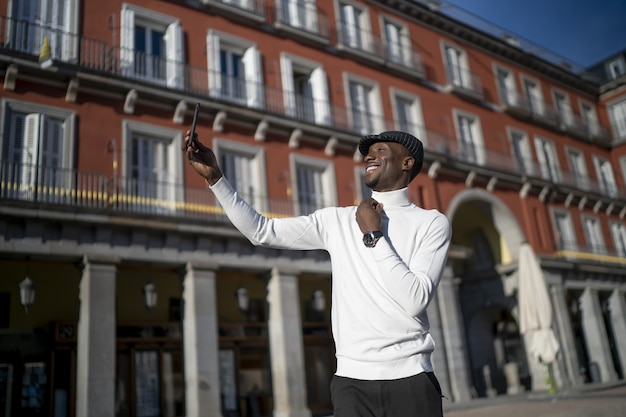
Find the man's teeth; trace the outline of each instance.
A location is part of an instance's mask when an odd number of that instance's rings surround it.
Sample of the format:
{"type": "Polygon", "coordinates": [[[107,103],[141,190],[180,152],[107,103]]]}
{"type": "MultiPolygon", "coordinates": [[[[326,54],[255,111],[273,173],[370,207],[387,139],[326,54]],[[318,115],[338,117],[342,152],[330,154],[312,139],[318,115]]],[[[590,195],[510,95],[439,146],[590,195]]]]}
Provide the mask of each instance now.
{"type": "Polygon", "coordinates": [[[374,166],[370,166],[366,168],[366,172],[369,172],[374,170],[378,167],[374,166]]]}

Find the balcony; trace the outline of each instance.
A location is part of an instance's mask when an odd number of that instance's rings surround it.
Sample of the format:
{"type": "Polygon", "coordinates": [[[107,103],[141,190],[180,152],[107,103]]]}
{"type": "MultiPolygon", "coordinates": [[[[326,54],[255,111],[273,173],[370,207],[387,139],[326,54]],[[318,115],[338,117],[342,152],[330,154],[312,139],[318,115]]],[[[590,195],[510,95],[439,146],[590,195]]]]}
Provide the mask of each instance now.
{"type": "Polygon", "coordinates": [[[274,15],[274,26],[278,29],[289,33],[300,38],[318,43],[328,44],[330,40],[330,34],[329,23],[327,15],[319,10],[316,3],[305,2],[296,0],[276,0],[276,5],[274,15]]]}
{"type": "Polygon", "coordinates": [[[384,63],[386,59],[386,53],[383,40],[372,32],[363,29],[357,25],[338,20],[336,23],[337,31],[337,48],[349,54],[358,59],[365,59],[371,62],[384,63]]]}
{"type": "Polygon", "coordinates": [[[482,100],[484,96],[480,79],[478,76],[462,66],[450,64],[446,64],[447,82],[445,89],[447,92],[451,92],[469,100],[482,100]]]}
{"type": "Polygon", "coordinates": [[[259,23],[265,22],[266,18],[265,4],[264,0],[200,0],[200,3],[210,9],[214,9],[224,13],[225,15],[238,20],[242,19],[259,23]]]}

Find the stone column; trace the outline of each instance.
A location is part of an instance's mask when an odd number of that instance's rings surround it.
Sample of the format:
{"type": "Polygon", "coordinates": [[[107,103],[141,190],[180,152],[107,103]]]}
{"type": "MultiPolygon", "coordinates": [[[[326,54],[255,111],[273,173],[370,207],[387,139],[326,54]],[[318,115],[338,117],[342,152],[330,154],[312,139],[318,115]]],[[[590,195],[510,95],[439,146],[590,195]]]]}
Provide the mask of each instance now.
{"type": "Polygon", "coordinates": [[[443,330],[441,321],[439,299],[441,289],[438,289],[427,310],[430,327],[430,333],[435,343],[436,348],[432,355],[431,359],[436,376],[441,387],[442,393],[444,397],[452,399],[454,396],[451,390],[449,371],[445,348],[445,341],[443,337],[443,330]]]}
{"type": "Polygon", "coordinates": [[[585,384],[579,370],[579,363],[576,349],[575,348],[575,338],[572,329],[572,325],[566,300],[564,286],[560,283],[555,283],[550,286],[550,293],[553,306],[554,316],[558,331],[557,339],[559,340],[561,357],[567,371],[568,378],[563,378],[562,382],[565,387],[570,386],[579,386],[585,384]]]}
{"type": "MultiPolygon", "coordinates": [[[[454,402],[466,401],[471,399],[471,388],[470,376],[468,372],[469,366],[467,355],[467,345],[464,330],[464,324],[461,315],[460,302],[456,285],[454,282],[452,264],[448,263],[444,269],[438,289],[438,302],[442,333],[445,341],[444,346],[448,369],[448,374],[454,402]]],[[[440,350],[440,354],[445,353],[440,350]]]]}
{"type": "Polygon", "coordinates": [[[611,295],[609,301],[610,314],[616,346],[623,374],[626,374],[626,301],[624,295],[625,294],[616,288],[611,295]]]}
{"type": "Polygon", "coordinates": [[[582,325],[590,363],[590,373],[593,379],[595,375],[595,368],[600,372],[600,381],[593,382],[608,382],[617,380],[610,351],[608,339],[603,319],[597,290],[586,287],[580,298],[580,305],[582,313],[582,325]]]}
{"type": "Polygon", "coordinates": [[[268,326],[269,330],[274,409],[273,417],[311,417],[311,412],[307,406],[305,374],[301,317],[299,305],[298,279],[295,274],[287,273],[274,268],[271,272],[268,288],[269,318],[268,326]]]}
{"type": "Polygon", "coordinates": [[[83,261],[83,269],[79,289],[80,306],[77,337],[76,401],[76,415],[86,417],[109,417],[115,415],[116,336],[116,312],[115,308],[116,294],[116,267],[117,259],[92,257],[84,256],[83,261]]]}
{"type": "Polygon", "coordinates": [[[216,274],[214,269],[210,267],[203,267],[187,264],[183,282],[183,303],[184,307],[183,326],[185,395],[186,417],[221,417],[221,402],[219,372],[219,353],[216,296],[216,274]]]}

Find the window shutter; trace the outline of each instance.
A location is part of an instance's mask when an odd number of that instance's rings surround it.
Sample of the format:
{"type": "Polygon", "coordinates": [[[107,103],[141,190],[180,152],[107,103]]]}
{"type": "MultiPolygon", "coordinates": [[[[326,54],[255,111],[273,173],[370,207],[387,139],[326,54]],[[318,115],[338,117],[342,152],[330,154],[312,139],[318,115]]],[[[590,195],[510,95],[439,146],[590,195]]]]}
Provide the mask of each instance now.
{"type": "Polygon", "coordinates": [[[354,7],[351,5],[343,5],[342,10],[344,30],[343,29],[344,37],[344,43],[352,47],[358,47],[358,31],[356,19],[355,17],[356,13],[354,7]]]}
{"type": "Polygon", "coordinates": [[[293,117],[296,113],[296,106],[295,89],[293,76],[293,71],[291,59],[283,55],[282,54],[281,59],[281,68],[284,103],[286,114],[293,117]]]}
{"type": "Polygon", "coordinates": [[[121,12],[120,51],[120,62],[122,74],[125,76],[131,76],[134,72],[134,55],[135,41],[134,37],[135,23],[135,12],[132,10],[124,7],[121,12]]]}
{"type": "Polygon", "coordinates": [[[314,101],[315,121],[317,124],[328,125],[331,123],[331,119],[329,103],[327,79],[326,74],[322,67],[317,67],[312,71],[310,79],[312,87],[312,94],[314,101]]]}
{"type": "Polygon", "coordinates": [[[212,32],[209,32],[207,39],[207,51],[209,74],[209,95],[212,97],[221,97],[221,72],[220,49],[220,40],[219,36],[212,32]]]}
{"type": "Polygon", "coordinates": [[[21,159],[22,169],[21,186],[22,190],[34,191],[33,188],[36,182],[36,178],[37,166],[39,162],[40,131],[41,125],[41,114],[28,114],[25,119],[25,126],[22,153],[22,161],[21,159]]]}
{"type": "Polygon", "coordinates": [[[165,33],[167,66],[167,86],[179,89],[183,87],[184,54],[183,45],[183,32],[179,21],[168,25],[165,33]]]}
{"type": "Polygon", "coordinates": [[[305,0],[301,6],[304,7],[304,11],[306,23],[306,29],[312,32],[317,33],[319,32],[318,27],[318,15],[316,3],[314,0],[305,0]]]}
{"type": "Polygon", "coordinates": [[[260,53],[256,46],[253,46],[246,49],[242,57],[242,61],[244,65],[245,76],[247,87],[246,86],[247,104],[250,107],[260,108],[264,106],[263,88],[263,79],[260,53]]]}

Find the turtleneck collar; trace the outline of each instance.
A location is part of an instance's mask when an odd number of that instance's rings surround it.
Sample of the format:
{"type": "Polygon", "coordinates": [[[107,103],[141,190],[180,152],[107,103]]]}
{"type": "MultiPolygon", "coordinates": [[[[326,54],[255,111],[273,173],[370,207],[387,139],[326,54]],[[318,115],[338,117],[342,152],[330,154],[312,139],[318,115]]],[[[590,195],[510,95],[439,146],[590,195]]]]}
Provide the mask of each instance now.
{"type": "Polygon", "coordinates": [[[408,187],[397,190],[382,192],[372,191],[372,198],[379,202],[383,203],[384,207],[397,207],[406,206],[412,204],[408,197],[408,187]]]}

